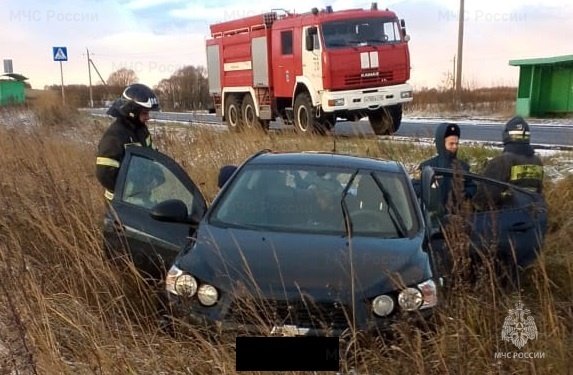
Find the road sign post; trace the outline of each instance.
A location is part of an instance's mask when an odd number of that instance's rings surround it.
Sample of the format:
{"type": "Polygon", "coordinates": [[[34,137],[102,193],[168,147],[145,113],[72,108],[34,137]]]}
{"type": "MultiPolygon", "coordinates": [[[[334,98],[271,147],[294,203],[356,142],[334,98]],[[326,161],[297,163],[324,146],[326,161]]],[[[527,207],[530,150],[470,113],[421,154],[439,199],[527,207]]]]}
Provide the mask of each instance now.
{"type": "Polygon", "coordinates": [[[67,53],[67,47],[53,47],[53,59],[54,61],[58,61],[60,65],[61,81],[62,101],[65,106],[64,78],[63,80],[63,69],[62,62],[68,60],[67,53]]]}

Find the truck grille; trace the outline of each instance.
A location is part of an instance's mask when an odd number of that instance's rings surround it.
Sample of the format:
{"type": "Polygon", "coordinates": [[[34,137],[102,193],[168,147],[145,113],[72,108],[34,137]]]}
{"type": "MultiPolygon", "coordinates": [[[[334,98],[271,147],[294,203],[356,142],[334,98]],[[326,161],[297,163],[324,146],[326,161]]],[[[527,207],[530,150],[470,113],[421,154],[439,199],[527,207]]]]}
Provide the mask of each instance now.
{"type": "Polygon", "coordinates": [[[373,72],[365,72],[357,74],[347,75],[345,77],[345,84],[350,86],[354,85],[373,84],[379,84],[381,85],[388,84],[394,80],[394,76],[392,71],[382,71],[376,76],[371,75],[373,72]]]}
{"type": "Polygon", "coordinates": [[[248,302],[242,301],[236,301],[232,303],[227,315],[226,319],[235,323],[242,324],[295,325],[302,328],[324,329],[328,328],[337,329],[344,329],[348,327],[351,316],[351,310],[346,306],[334,302],[320,303],[299,300],[291,301],[262,301],[256,302],[252,300],[248,302]]]}

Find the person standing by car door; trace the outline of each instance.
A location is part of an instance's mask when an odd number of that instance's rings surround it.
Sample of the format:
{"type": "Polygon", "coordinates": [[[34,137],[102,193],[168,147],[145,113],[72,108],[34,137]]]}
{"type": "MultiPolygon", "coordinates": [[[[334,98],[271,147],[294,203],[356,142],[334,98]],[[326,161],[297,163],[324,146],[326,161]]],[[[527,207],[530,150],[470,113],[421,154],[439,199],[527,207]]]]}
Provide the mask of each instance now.
{"type": "Polygon", "coordinates": [[[453,123],[440,123],[435,131],[435,144],[438,155],[422,162],[419,166],[419,170],[423,170],[427,166],[453,169],[457,167],[465,171],[469,171],[470,167],[467,163],[457,158],[457,154],[459,146],[460,133],[460,129],[458,125],[453,123]]]}
{"type": "Polygon", "coordinates": [[[96,176],[98,180],[105,189],[105,197],[109,200],[113,199],[115,184],[118,172],[125,153],[126,146],[131,145],[146,147],[153,147],[151,136],[147,124],[150,117],[149,111],[159,111],[159,102],[154,92],[146,85],[137,83],[127,86],[119,97],[106,112],[116,119],[104,133],[98,145],[96,164],[96,176]]]}
{"type": "MultiPolygon", "coordinates": [[[[484,176],[513,184],[537,193],[542,193],[544,172],[543,169],[543,164],[539,156],[535,154],[534,150],[530,144],[530,128],[528,123],[520,116],[515,116],[506,123],[503,132],[503,140],[504,148],[502,154],[489,161],[483,172],[484,176]]],[[[474,200],[479,204],[484,204],[484,202],[495,207],[499,207],[502,203],[508,193],[500,188],[492,189],[491,187],[485,188],[480,186],[474,200]]]]}
{"type": "MultiPolygon", "coordinates": [[[[436,129],[435,134],[435,144],[438,155],[422,162],[418,168],[420,172],[427,166],[435,168],[445,168],[460,172],[469,172],[470,169],[469,164],[462,160],[457,158],[457,154],[459,146],[459,141],[461,132],[459,126],[453,123],[440,123],[436,129]]],[[[452,195],[452,191],[455,183],[451,178],[444,178],[436,188],[436,192],[439,196],[438,203],[445,208],[452,195]]],[[[475,186],[468,184],[463,184],[464,193],[462,196],[472,196],[475,192],[475,186]]]]}

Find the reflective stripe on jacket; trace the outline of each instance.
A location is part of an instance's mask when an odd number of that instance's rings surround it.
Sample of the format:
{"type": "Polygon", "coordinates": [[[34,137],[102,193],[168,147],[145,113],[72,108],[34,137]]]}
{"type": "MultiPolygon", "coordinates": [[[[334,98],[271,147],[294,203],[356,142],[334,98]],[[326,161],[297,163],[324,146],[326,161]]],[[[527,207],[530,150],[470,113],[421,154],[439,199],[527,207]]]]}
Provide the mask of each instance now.
{"type": "Polygon", "coordinates": [[[122,161],[125,154],[125,147],[128,145],[136,145],[146,147],[152,147],[152,140],[147,126],[135,123],[124,118],[117,118],[108,128],[103,135],[98,145],[96,164],[96,176],[98,180],[106,190],[106,198],[113,197],[117,175],[122,161]]]}

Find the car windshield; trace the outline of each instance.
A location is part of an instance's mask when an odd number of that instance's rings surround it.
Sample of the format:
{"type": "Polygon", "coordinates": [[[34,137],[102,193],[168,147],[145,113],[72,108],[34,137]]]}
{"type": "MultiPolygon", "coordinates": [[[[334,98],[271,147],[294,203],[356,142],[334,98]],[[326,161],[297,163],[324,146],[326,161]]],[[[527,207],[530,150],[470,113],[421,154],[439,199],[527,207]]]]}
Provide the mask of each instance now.
{"type": "Polygon", "coordinates": [[[353,19],[327,22],[322,25],[322,31],[326,49],[339,48],[369,45],[378,45],[386,43],[393,43],[401,41],[400,27],[396,19],[382,18],[362,18],[360,19],[353,19]]]}
{"type": "Polygon", "coordinates": [[[269,168],[265,166],[252,165],[244,168],[213,209],[209,221],[213,225],[272,231],[327,233],[343,235],[349,231],[348,224],[353,235],[374,236],[388,238],[405,237],[418,230],[418,223],[405,175],[392,172],[377,172],[339,168],[341,169],[300,166],[284,166],[269,168]]]}

